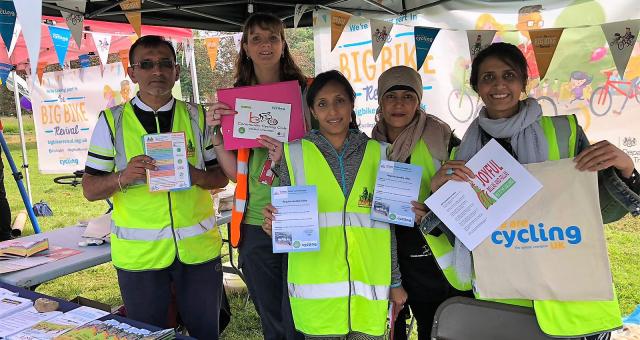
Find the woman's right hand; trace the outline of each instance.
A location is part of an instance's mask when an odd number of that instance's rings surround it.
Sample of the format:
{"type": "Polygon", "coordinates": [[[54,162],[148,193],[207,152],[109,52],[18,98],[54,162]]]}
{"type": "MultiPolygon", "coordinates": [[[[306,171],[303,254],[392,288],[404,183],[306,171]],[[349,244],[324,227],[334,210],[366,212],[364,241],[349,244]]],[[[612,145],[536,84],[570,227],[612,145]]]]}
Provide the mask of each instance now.
{"type": "Polygon", "coordinates": [[[274,218],[274,214],[278,212],[277,211],[273,205],[269,203],[263,208],[263,212],[264,220],[262,224],[262,228],[264,232],[270,236],[271,236],[272,232],[272,222],[274,218]]]}
{"type": "MultiPolygon", "coordinates": [[[[221,119],[223,115],[230,115],[238,113],[225,104],[224,103],[216,102],[211,105],[207,111],[205,117],[207,125],[218,129],[221,124],[221,119]]],[[[214,146],[220,145],[222,142],[222,135],[219,133],[214,133],[214,136],[212,136],[212,142],[214,146]]]]}
{"type": "Polygon", "coordinates": [[[475,175],[472,170],[465,166],[466,161],[456,160],[451,160],[444,163],[436,173],[431,180],[431,193],[435,192],[443,185],[449,180],[462,181],[467,181],[471,178],[475,178],[475,175]]]}

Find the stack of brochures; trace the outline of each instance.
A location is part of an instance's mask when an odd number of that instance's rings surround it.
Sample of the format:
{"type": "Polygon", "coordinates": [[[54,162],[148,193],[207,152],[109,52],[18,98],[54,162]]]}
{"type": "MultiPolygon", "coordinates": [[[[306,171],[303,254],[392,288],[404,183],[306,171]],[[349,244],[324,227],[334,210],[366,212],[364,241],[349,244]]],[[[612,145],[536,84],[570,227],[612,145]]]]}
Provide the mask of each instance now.
{"type": "Polygon", "coordinates": [[[96,320],[74,329],[54,339],[59,340],[73,340],[77,339],[90,340],[94,339],[99,340],[115,339],[124,340],[153,340],[174,339],[176,335],[174,329],[167,329],[154,332],[144,329],[139,329],[128,324],[119,322],[115,320],[100,321],[96,320]]]}
{"type": "Polygon", "coordinates": [[[4,338],[10,340],[53,339],[71,330],[109,314],[107,312],[84,306],[75,309],[59,315],[47,320],[41,321],[25,329],[23,329],[14,334],[10,335],[4,338]]]}
{"type": "Polygon", "coordinates": [[[43,238],[45,239],[34,241],[19,241],[15,240],[2,242],[0,244],[0,259],[14,258],[19,257],[28,257],[35,254],[49,249],[49,243],[47,238],[43,238]]]}

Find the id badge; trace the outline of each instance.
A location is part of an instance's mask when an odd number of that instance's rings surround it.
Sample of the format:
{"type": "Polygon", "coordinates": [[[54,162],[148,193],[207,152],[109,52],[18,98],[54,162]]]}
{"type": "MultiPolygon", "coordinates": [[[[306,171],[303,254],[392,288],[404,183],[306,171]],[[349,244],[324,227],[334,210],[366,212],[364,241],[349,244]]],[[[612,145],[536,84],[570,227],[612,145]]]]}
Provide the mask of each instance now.
{"type": "Polygon", "coordinates": [[[264,165],[258,180],[261,184],[271,185],[273,182],[275,175],[272,169],[274,164],[272,160],[268,159],[267,158],[264,165]]]}

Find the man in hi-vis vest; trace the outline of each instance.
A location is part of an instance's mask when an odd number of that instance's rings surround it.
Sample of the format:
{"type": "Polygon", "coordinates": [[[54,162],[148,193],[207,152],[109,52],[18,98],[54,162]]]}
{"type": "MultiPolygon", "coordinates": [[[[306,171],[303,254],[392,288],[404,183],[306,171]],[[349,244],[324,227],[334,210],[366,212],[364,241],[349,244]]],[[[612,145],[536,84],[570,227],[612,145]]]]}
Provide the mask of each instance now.
{"type": "Polygon", "coordinates": [[[225,186],[229,182],[218,166],[209,135],[205,128],[203,107],[174,99],[171,92],[180,71],[172,44],[158,36],[145,36],[138,39],[130,48],[128,75],[139,87],[139,93],[130,101],[102,111],[94,130],[88,154],[83,181],[83,191],[86,198],[91,201],[112,197],[114,204],[111,229],[112,261],[117,271],[119,284],[128,317],[162,327],[167,327],[172,283],[175,287],[178,310],[190,335],[199,339],[218,339],[218,322],[221,296],[222,276],[220,259],[221,235],[215,224],[213,205],[209,190],[225,186]],[[166,192],[151,192],[146,182],[146,170],[157,171],[155,160],[145,155],[142,138],[147,133],[185,132],[191,187],[185,190],[166,192]]]}

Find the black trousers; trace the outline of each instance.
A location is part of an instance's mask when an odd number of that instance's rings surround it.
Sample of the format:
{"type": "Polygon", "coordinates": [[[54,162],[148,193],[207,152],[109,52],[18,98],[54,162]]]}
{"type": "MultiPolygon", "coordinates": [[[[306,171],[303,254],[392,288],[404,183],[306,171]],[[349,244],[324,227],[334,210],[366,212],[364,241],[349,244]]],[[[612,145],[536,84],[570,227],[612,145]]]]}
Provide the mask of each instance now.
{"type": "Polygon", "coordinates": [[[135,272],[117,269],[118,281],[121,293],[127,312],[127,317],[163,328],[168,328],[168,315],[171,298],[171,284],[173,283],[175,287],[177,307],[183,323],[192,337],[202,340],[219,340],[219,317],[222,292],[222,271],[220,257],[207,263],[196,265],[187,265],[175,260],[172,265],[165,269],[135,272]]]}
{"type": "Polygon", "coordinates": [[[0,241],[7,240],[11,238],[11,213],[9,204],[6,196],[6,192],[4,182],[4,167],[2,157],[2,152],[0,149],[0,241]]]}
{"type": "Polygon", "coordinates": [[[258,225],[241,224],[242,240],[239,247],[239,262],[246,281],[251,298],[260,317],[264,340],[286,340],[304,339],[303,335],[295,330],[287,291],[286,278],[287,259],[285,254],[273,254],[272,249],[272,240],[258,225]]]}

